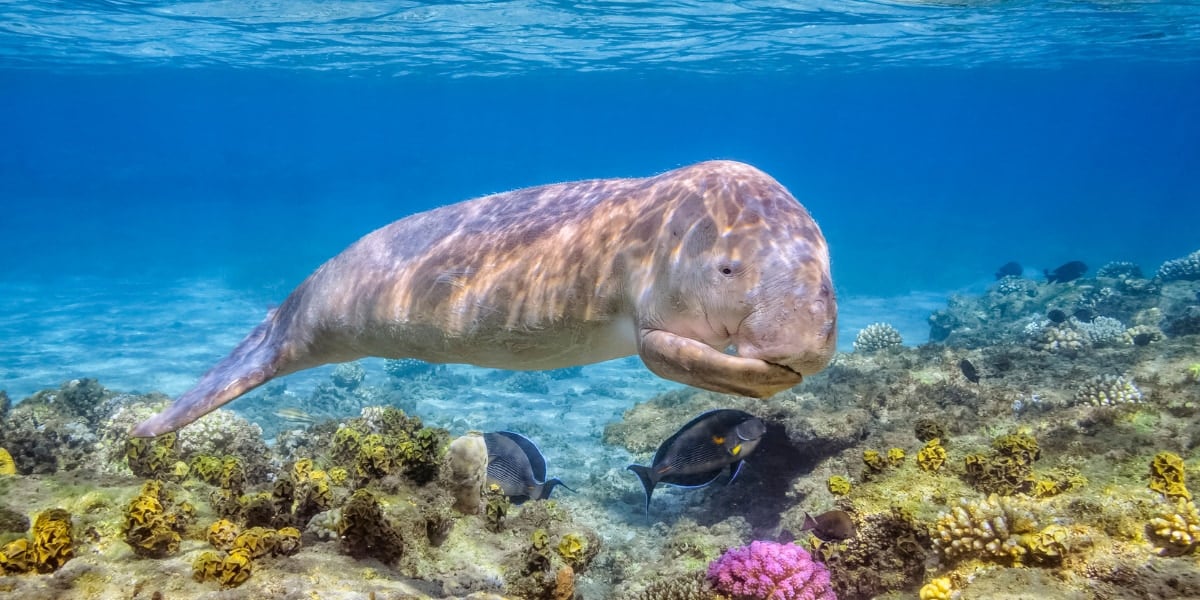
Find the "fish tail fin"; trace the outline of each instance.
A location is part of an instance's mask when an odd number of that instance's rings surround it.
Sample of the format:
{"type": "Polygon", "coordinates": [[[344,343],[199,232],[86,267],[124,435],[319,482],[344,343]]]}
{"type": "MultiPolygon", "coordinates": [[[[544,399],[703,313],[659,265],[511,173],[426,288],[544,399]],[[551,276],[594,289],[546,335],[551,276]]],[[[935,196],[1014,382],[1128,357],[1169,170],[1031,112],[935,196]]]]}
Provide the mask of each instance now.
{"type": "Polygon", "coordinates": [[[801,532],[811,531],[815,530],[818,526],[818,524],[815,520],[809,513],[805,512],[805,514],[802,527],[800,529],[801,532]]]}
{"type": "Polygon", "coordinates": [[[134,437],[154,437],[178,430],[212,411],[281,374],[281,353],[272,333],[276,326],[274,312],[239,343],[232,352],[202,376],[195,386],[179,397],[163,411],[135,426],[129,434],[134,437]]]}
{"type": "Polygon", "coordinates": [[[645,508],[646,513],[649,514],[649,507],[652,493],[655,486],[655,482],[650,467],[635,464],[627,466],[627,469],[635,473],[639,478],[644,488],[646,497],[645,508]]]}
{"type": "Polygon", "coordinates": [[[541,484],[541,491],[537,498],[543,500],[549,498],[554,488],[560,486],[576,494],[576,490],[566,485],[558,478],[552,478],[541,484]]]}

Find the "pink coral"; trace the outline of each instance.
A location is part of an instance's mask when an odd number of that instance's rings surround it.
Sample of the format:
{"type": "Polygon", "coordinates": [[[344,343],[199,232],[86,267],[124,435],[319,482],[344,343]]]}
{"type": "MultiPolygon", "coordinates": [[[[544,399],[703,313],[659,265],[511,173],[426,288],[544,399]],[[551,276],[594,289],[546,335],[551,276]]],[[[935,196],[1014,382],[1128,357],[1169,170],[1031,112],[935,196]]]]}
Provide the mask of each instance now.
{"type": "Polygon", "coordinates": [[[750,546],[729,550],[709,565],[707,576],[718,592],[728,595],[734,600],[837,600],[830,586],[829,574],[824,565],[813,561],[809,553],[799,546],[763,541],[754,541],[750,546]]]}

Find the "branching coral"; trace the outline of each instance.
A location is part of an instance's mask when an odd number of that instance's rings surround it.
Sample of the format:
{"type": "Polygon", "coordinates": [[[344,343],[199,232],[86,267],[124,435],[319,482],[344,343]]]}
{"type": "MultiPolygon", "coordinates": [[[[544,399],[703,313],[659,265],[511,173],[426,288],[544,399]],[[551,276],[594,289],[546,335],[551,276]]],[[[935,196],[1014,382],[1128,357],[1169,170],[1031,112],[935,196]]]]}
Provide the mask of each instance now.
{"type": "Polygon", "coordinates": [[[1200,280],[1200,249],[1184,257],[1165,261],[1158,269],[1156,273],[1156,277],[1164,282],[1169,281],[1192,280],[1190,281],[1200,280]]]}
{"type": "Polygon", "coordinates": [[[1200,541],[1200,512],[1191,500],[1177,497],[1171,509],[1149,520],[1149,527],[1153,539],[1159,544],[1161,554],[1178,555],[1192,552],[1200,541]]]}
{"type": "Polygon", "coordinates": [[[855,351],[865,353],[871,353],[902,345],[903,341],[901,335],[892,325],[885,323],[873,323],[860,331],[853,344],[855,351]]]}
{"type": "Polygon", "coordinates": [[[754,541],[749,546],[730,550],[709,565],[707,577],[717,591],[738,600],[836,600],[830,583],[828,570],[821,564],[812,560],[811,556],[802,548],[793,544],[782,544],[764,541],[754,541]]]}
{"type": "Polygon", "coordinates": [[[974,503],[963,499],[962,503],[940,517],[935,525],[933,545],[940,558],[949,563],[971,557],[1018,565],[1026,563],[1051,563],[1059,561],[1067,551],[1068,531],[1060,525],[1052,524],[1039,530],[1034,512],[1027,503],[1016,499],[994,495],[974,503]]]}
{"type": "Polygon", "coordinates": [[[1130,403],[1137,403],[1143,401],[1143,396],[1132,380],[1126,377],[1108,374],[1094,377],[1082,385],[1076,393],[1074,399],[1076,404],[1087,404],[1099,406],[1109,406],[1130,403]]]}

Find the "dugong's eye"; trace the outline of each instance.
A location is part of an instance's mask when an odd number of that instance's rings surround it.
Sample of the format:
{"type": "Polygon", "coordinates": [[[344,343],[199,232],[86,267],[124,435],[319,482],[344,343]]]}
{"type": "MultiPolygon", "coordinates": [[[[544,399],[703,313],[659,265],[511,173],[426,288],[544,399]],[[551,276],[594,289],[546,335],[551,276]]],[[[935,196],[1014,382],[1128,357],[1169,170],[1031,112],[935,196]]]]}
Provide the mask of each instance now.
{"type": "Polygon", "coordinates": [[[724,276],[729,277],[733,277],[741,271],[740,265],[736,263],[723,263],[718,265],[718,271],[724,276]]]}

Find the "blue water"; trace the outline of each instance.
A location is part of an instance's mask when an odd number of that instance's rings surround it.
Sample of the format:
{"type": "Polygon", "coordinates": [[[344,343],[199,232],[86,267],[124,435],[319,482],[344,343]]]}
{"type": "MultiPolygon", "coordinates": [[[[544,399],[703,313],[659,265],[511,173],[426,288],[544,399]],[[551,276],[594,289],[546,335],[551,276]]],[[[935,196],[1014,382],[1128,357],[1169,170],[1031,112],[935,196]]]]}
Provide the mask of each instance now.
{"type": "Polygon", "coordinates": [[[366,232],[404,215],[483,194],[568,179],[649,175],[702,159],[729,158],[751,162],[783,181],[817,218],[830,242],[842,309],[842,345],[870,321],[894,321],[911,344],[926,341],[925,317],[955,290],[980,289],[1007,260],[1020,260],[1030,274],[1079,258],[1095,268],[1113,259],[1139,262],[1146,271],[1200,247],[1200,7],[1193,3],[602,3],[506,2],[494,3],[150,2],[19,2],[0,5],[0,385],[17,397],[69,377],[94,376],[121,386],[177,393],[320,263],[366,232]]]}

